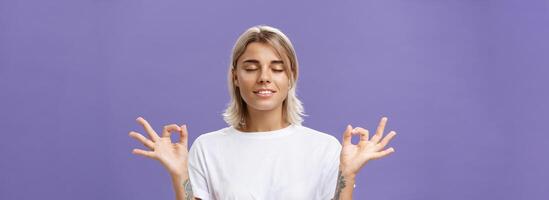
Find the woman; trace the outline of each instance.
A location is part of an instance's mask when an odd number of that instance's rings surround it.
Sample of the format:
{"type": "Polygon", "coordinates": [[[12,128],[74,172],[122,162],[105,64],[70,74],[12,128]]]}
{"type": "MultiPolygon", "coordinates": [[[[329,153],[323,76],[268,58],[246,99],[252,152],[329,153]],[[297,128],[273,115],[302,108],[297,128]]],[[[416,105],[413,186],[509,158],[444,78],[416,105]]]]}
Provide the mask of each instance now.
{"type": "Polygon", "coordinates": [[[165,126],[161,137],[154,131],[146,120],[140,117],[136,120],[143,126],[150,138],[145,137],[137,132],[130,132],[130,136],[142,142],[150,151],[134,149],[132,153],[159,160],[171,175],[177,199],[314,199],[351,199],[356,175],[368,161],[389,155],[395,149],[385,147],[396,134],[393,130],[383,138],[383,133],[387,118],[382,118],[375,134],[370,139],[368,130],[358,127],[347,126],[344,132],[342,146],[333,136],[302,126],[303,108],[300,101],[296,96],[296,86],[298,75],[298,63],[294,49],[289,39],[277,29],[266,26],[256,26],[249,29],[240,36],[233,49],[228,81],[231,100],[224,114],[224,120],[228,123],[229,127],[201,135],[195,140],[191,148],[187,151],[188,134],[185,125],[181,126],[174,124],[165,126]],[[180,142],[171,143],[170,134],[176,131],[180,133],[180,142]],[[351,144],[352,135],[360,135],[359,144],[351,144]]]}

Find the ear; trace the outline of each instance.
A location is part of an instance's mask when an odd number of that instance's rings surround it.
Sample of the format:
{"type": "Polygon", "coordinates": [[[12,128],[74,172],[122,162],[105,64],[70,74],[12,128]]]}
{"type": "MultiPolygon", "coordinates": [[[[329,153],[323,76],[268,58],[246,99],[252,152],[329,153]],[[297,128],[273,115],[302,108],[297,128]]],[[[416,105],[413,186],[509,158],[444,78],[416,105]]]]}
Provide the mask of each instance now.
{"type": "Polygon", "coordinates": [[[288,83],[289,89],[293,88],[292,87],[291,80],[289,80],[288,83]]]}
{"type": "Polygon", "coordinates": [[[288,79],[288,90],[292,89],[294,84],[296,83],[293,83],[292,85],[292,80],[290,79],[288,79]]]}
{"type": "Polygon", "coordinates": [[[239,84],[235,69],[233,68],[231,72],[232,74],[232,80],[235,86],[238,87],[239,87],[239,84]]]}

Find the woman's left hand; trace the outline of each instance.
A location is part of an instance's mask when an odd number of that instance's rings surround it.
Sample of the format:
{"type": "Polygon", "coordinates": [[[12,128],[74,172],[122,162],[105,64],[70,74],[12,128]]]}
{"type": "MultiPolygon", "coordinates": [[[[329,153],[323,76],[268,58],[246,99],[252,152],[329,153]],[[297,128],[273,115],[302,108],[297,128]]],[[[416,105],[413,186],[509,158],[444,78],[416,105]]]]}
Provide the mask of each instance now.
{"type": "Polygon", "coordinates": [[[368,130],[358,127],[353,129],[351,125],[348,125],[343,135],[343,145],[340,157],[340,169],[342,174],[356,176],[360,170],[368,161],[378,159],[386,156],[394,152],[394,148],[389,148],[385,149],[386,146],[396,134],[395,130],[390,132],[383,138],[383,132],[388,119],[384,116],[380,122],[375,133],[372,138],[369,138],[369,134],[368,130]],[[351,139],[353,135],[360,135],[360,141],[356,145],[351,143],[351,139]]]}

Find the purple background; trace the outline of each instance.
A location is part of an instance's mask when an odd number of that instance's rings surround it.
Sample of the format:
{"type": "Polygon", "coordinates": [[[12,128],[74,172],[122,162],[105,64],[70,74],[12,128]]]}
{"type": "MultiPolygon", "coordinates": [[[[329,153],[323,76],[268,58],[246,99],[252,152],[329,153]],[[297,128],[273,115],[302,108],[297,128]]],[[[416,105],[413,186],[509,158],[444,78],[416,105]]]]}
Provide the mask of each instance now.
{"type": "Polygon", "coordinates": [[[142,115],[157,129],[168,123],[188,123],[192,141],[200,134],[226,127],[220,115],[228,101],[226,77],[231,48],[239,34],[252,25],[266,24],[278,27],[291,38],[296,48],[301,66],[298,94],[303,101],[308,115],[304,125],[339,137],[347,123],[373,129],[382,115],[389,116],[389,128],[399,133],[391,145],[397,149],[394,155],[368,164],[358,175],[355,199],[549,199],[549,140],[547,124],[549,117],[549,80],[549,1],[455,0],[373,0],[360,2],[340,1],[336,3],[281,1],[219,2],[171,0],[48,0],[0,0],[0,120],[2,137],[0,141],[0,199],[173,199],[170,177],[158,162],[131,154],[131,149],[143,146],[127,135],[130,130],[143,131],[133,120],[142,115]]]}

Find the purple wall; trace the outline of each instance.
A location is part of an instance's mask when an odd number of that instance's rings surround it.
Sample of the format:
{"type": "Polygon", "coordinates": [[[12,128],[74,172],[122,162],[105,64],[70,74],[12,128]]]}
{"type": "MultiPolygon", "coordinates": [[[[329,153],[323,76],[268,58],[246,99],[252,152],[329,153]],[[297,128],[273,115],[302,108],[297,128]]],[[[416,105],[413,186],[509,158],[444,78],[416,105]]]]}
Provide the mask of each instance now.
{"type": "Polygon", "coordinates": [[[188,123],[192,141],[200,134],[226,127],[220,115],[228,101],[226,74],[231,48],[239,34],[252,25],[267,24],[280,28],[294,41],[301,67],[298,95],[302,98],[308,115],[304,125],[338,136],[348,123],[373,129],[382,115],[389,116],[389,128],[400,133],[392,143],[397,152],[388,158],[369,163],[358,176],[355,199],[450,199],[549,199],[549,138],[548,134],[549,102],[549,1],[457,0],[375,0],[356,3],[341,1],[337,3],[307,2],[220,2],[168,0],[155,1],[131,0],[54,0],[48,1],[0,0],[0,121],[2,137],[0,141],[0,199],[172,199],[173,195],[169,176],[159,163],[131,154],[131,149],[142,146],[127,135],[130,130],[143,131],[133,120],[142,115],[158,129],[169,123],[188,123]]]}

